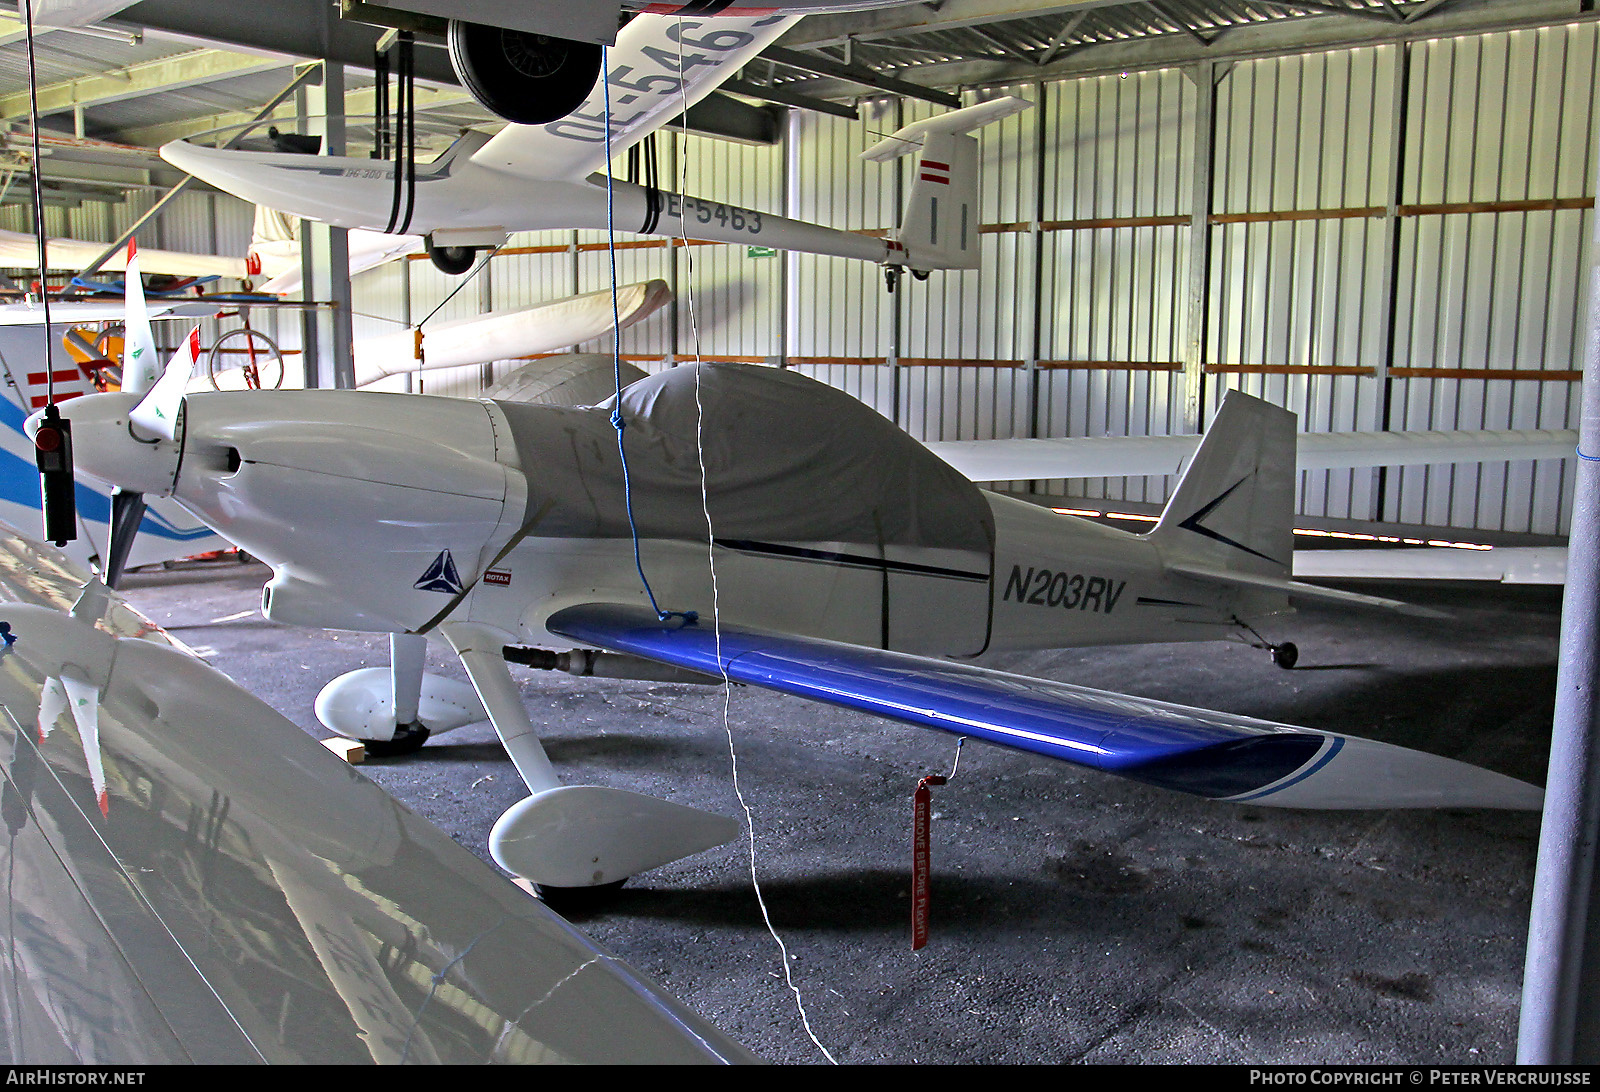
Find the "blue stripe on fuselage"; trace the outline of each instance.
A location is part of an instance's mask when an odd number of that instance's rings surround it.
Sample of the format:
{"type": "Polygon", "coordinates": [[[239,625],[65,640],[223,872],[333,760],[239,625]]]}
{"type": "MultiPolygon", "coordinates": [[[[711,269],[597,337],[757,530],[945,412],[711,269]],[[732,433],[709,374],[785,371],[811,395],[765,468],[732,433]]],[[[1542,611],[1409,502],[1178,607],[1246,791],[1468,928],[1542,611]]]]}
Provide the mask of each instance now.
{"type": "MultiPolygon", "coordinates": [[[[7,446],[0,446],[0,499],[36,510],[42,508],[37,466],[7,446]]],[[[212,536],[215,532],[206,526],[190,529],[181,528],[148,508],[139,533],[177,542],[195,541],[212,536]]],[[[86,484],[80,478],[75,489],[79,516],[87,521],[109,525],[111,518],[111,502],[108,494],[86,484]]],[[[28,414],[8,398],[0,397],[0,426],[15,434],[31,452],[32,445],[22,428],[28,414]]]]}

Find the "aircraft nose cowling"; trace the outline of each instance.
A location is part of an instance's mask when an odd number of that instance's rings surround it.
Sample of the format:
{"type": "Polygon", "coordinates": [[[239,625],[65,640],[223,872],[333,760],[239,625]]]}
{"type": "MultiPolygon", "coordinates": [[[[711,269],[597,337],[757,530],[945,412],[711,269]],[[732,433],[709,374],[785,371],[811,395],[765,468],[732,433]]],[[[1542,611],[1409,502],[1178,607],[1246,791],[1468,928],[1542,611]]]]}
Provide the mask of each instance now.
{"type": "MultiPolygon", "coordinates": [[[[129,414],[140,398],[132,394],[110,393],[84,396],[60,405],[62,415],[71,421],[74,471],[128,491],[165,497],[172,494],[182,456],[182,431],[176,441],[147,438],[136,426],[130,427],[129,414]]],[[[42,410],[29,418],[25,428],[31,438],[42,420],[42,410]]]]}

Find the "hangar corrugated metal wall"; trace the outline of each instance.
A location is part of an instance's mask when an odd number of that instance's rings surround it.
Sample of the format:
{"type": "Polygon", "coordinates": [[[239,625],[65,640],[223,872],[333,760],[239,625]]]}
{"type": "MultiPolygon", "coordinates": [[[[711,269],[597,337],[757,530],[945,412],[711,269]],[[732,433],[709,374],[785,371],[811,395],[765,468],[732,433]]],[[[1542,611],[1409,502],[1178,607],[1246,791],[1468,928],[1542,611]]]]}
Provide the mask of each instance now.
{"type": "MultiPolygon", "coordinates": [[[[647,369],[694,357],[783,363],[857,395],[922,439],[1189,432],[1209,418],[1226,388],[1247,389],[1297,411],[1304,430],[1574,428],[1595,158],[1597,26],[1585,24],[996,88],[964,96],[1022,95],[1035,107],[982,131],[982,268],[912,281],[887,294],[881,269],[843,260],[716,245],[671,246],[626,235],[615,259],[621,283],[661,277],[677,291],[675,305],[622,334],[621,352],[647,369]]],[[[719,200],[858,231],[893,228],[912,164],[862,164],[857,154],[892,128],[938,111],[921,101],[865,99],[860,122],[795,110],[783,145],[752,147],[664,133],[658,137],[662,180],[719,200]]],[[[1555,462],[1303,474],[1300,506],[1306,515],[1545,534],[1564,533],[1571,465],[1555,462]]],[[[466,288],[415,259],[367,272],[353,283],[356,338],[435,314],[435,322],[605,288],[610,276],[604,231],[519,233],[466,288]]],[[[248,210],[227,198],[196,195],[162,218],[153,246],[226,250],[248,233],[248,210]]],[[[1034,483],[1051,494],[1158,503],[1173,484],[1166,479],[1034,483]]],[[[136,212],[142,201],[51,214],[53,231],[107,238],[136,212]]],[[[518,363],[510,361],[425,388],[431,393],[470,394],[518,363]]],[[[298,320],[280,315],[275,328],[286,349],[298,346],[298,320]]]]}

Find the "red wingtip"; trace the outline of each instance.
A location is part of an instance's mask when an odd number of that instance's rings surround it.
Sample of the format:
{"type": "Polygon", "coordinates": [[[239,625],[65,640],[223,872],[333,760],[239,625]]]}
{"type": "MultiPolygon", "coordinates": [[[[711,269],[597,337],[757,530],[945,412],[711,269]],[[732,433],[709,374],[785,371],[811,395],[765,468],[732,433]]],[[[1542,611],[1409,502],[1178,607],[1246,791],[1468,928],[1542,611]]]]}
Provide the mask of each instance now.
{"type": "Polygon", "coordinates": [[[126,253],[126,259],[130,262],[136,257],[137,249],[136,239],[130,238],[128,242],[126,253]]]}
{"type": "Polygon", "coordinates": [[[102,791],[98,797],[98,801],[99,807],[102,813],[103,817],[108,818],[108,795],[106,791],[102,791]]]}

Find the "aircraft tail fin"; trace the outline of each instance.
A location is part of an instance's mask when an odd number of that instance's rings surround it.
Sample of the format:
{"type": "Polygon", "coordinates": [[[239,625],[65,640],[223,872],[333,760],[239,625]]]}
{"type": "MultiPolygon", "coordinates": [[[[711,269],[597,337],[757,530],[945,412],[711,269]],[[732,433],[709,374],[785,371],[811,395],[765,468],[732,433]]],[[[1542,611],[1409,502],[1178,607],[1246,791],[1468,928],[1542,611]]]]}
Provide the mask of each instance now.
{"type": "Polygon", "coordinates": [[[907,125],[861,154],[862,160],[885,162],[913,152],[920,153],[902,224],[892,239],[904,253],[904,264],[919,272],[936,269],[973,269],[979,266],[978,142],[970,132],[1031,107],[1031,102],[1009,96],[985,102],[907,125]]]}
{"type": "Polygon", "coordinates": [[[1291,571],[1296,464],[1296,423],[1295,414],[1239,392],[1229,392],[1150,537],[1162,546],[1171,565],[1196,564],[1243,574],[1284,578],[1291,571]]]}

